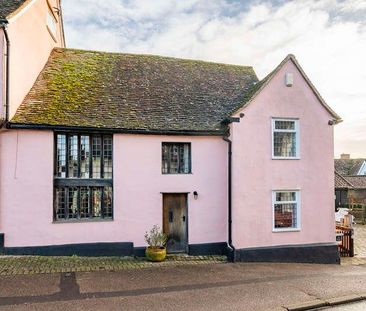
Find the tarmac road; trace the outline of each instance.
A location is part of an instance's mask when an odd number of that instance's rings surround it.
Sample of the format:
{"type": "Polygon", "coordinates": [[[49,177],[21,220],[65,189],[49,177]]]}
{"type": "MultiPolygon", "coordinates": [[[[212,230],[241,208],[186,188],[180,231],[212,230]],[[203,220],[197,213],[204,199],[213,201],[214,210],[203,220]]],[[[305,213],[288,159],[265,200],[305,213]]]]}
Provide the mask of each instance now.
{"type": "Polygon", "coordinates": [[[219,264],[143,269],[113,272],[70,273],[0,276],[0,310],[146,310],[249,310],[253,311],[266,310],[287,310],[282,307],[319,299],[326,299],[354,294],[366,295],[366,266],[315,265],[309,264],[268,264],[228,263],[219,264]]]}

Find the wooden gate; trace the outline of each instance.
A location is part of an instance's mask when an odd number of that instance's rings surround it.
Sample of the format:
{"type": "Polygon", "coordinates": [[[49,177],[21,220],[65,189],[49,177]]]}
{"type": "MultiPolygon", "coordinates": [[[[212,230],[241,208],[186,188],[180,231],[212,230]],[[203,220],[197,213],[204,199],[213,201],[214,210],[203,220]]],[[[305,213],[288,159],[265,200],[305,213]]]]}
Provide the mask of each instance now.
{"type": "Polygon", "coordinates": [[[354,255],[354,230],[351,228],[337,225],[336,228],[336,235],[338,246],[338,250],[341,257],[353,257],[354,255]]]}

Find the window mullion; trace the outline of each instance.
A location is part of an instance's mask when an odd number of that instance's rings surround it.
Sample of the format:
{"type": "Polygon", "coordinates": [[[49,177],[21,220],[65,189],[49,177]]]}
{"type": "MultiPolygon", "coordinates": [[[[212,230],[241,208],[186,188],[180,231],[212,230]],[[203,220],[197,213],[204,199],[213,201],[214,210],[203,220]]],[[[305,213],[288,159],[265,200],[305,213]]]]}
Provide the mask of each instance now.
{"type": "Polygon", "coordinates": [[[101,158],[100,171],[101,169],[100,174],[100,178],[104,178],[104,135],[101,135],[101,158]]]}
{"type": "Polygon", "coordinates": [[[81,178],[81,136],[79,133],[77,136],[78,144],[77,142],[77,147],[78,155],[77,154],[78,161],[77,159],[78,163],[78,178],[81,178]]]}
{"type": "Polygon", "coordinates": [[[102,187],[100,188],[101,194],[101,218],[105,218],[105,212],[104,197],[104,187],[102,187]]]}
{"type": "Polygon", "coordinates": [[[89,178],[93,178],[93,167],[92,163],[93,155],[93,135],[89,135],[90,152],[89,153],[89,178]]]}
{"type": "Polygon", "coordinates": [[[192,148],[190,143],[188,146],[188,159],[189,163],[188,167],[189,169],[189,173],[192,173],[192,169],[191,164],[192,164],[191,155],[192,157],[191,148],[192,148]]]}
{"type": "Polygon", "coordinates": [[[66,140],[66,149],[65,153],[66,159],[66,165],[65,178],[68,178],[69,176],[69,134],[65,134],[66,140]]]}
{"type": "Polygon", "coordinates": [[[65,219],[69,219],[69,188],[67,187],[63,187],[65,194],[65,219]]]}
{"type": "Polygon", "coordinates": [[[170,168],[171,158],[171,152],[172,146],[171,144],[167,144],[168,156],[167,155],[168,162],[167,167],[169,175],[171,172],[170,168]]]}
{"type": "Polygon", "coordinates": [[[93,193],[92,189],[93,189],[92,187],[88,187],[88,197],[89,213],[89,218],[92,218],[92,193],[93,193]]]}
{"type": "Polygon", "coordinates": [[[81,217],[81,205],[80,207],[81,201],[81,187],[77,187],[77,219],[80,219],[81,217]]]}

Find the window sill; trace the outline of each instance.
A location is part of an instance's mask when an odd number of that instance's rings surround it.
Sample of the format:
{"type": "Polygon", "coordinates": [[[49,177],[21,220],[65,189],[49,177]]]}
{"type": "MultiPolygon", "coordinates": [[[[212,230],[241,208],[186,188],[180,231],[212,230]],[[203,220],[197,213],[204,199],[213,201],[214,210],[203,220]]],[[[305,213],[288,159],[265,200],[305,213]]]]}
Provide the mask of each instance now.
{"type": "Polygon", "coordinates": [[[115,220],[112,218],[110,219],[82,219],[84,220],[78,219],[60,220],[54,220],[53,219],[52,224],[66,224],[75,223],[86,223],[103,222],[112,222],[115,220]]]}
{"type": "Polygon", "coordinates": [[[289,232],[300,232],[301,230],[301,228],[285,228],[281,229],[272,229],[273,234],[274,233],[289,232]]]}
{"type": "Polygon", "coordinates": [[[173,175],[193,175],[192,171],[191,173],[163,173],[161,174],[165,176],[168,175],[166,176],[173,175]]]}
{"type": "Polygon", "coordinates": [[[272,160],[299,160],[302,158],[298,157],[278,157],[272,156],[272,160]]]}

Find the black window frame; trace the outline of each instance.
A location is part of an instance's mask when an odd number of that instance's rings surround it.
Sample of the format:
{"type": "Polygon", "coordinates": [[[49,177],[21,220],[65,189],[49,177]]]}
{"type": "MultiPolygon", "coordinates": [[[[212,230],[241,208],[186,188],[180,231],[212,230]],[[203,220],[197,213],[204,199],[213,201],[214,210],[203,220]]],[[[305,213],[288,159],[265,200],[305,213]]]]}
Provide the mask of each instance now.
{"type": "MultiPolygon", "coordinates": [[[[161,147],[161,173],[164,175],[181,175],[192,174],[192,149],[191,142],[162,142],[161,147]],[[168,145],[170,148],[176,145],[178,145],[182,146],[187,145],[189,146],[188,151],[189,152],[188,157],[188,162],[189,160],[188,167],[188,172],[171,172],[170,170],[171,156],[171,152],[168,152],[168,156],[169,160],[167,161],[168,165],[167,171],[165,173],[164,170],[164,145],[168,145]]],[[[179,164],[178,167],[180,167],[179,164]]]]}
{"type": "Polygon", "coordinates": [[[113,188],[113,134],[81,132],[54,132],[54,155],[53,202],[53,222],[63,222],[113,220],[114,215],[113,188]],[[77,140],[78,144],[77,148],[78,152],[77,157],[78,177],[69,177],[69,136],[78,136],[77,140]],[[81,177],[81,176],[81,136],[89,136],[89,178],[81,177]],[[93,153],[92,151],[93,137],[101,137],[100,174],[99,178],[93,178],[93,153]],[[59,135],[65,135],[65,177],[58,177],[58,138],[59,135]],[[111,170],[108,172],[109,178],[104,178],[104,155],[105,139],[111,139],[110,155],[111,163],[111,170]],[[77,217],[69,217],[69,188],[77,189],[77,217]],[[92,197],[95,190],[100,191],[100,217],[93,217],[92,197]],[[88,208],[89,210],[88,217],[81,217],[81,190],[85,191],[86,187],[88,195],[88,208]],[[57,213],[58,209],[57,192],[63,189],[64,208],[64,217],[58,217],[57,213]]]}

